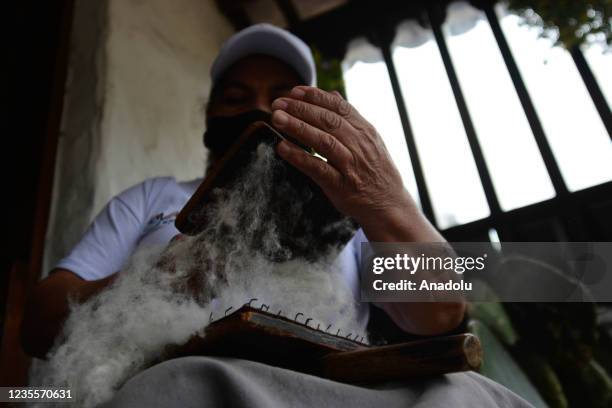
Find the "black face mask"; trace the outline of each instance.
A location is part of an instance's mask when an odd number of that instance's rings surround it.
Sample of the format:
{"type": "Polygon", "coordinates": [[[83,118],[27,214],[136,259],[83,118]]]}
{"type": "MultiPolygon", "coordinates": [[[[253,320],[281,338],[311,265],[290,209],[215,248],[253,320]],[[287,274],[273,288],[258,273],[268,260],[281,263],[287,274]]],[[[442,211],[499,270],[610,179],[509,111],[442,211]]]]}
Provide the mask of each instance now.
{"type": "Polygon", "coordinates": [[[260,110],[253,110],[230,116],[214,116],[207,120],[207,128],[203,136],[204,145],[219,158],[226,153],[243,132],[247,129],[248,126],[257,121],[263,121],[271,125],[271,114],[260,110]]]}

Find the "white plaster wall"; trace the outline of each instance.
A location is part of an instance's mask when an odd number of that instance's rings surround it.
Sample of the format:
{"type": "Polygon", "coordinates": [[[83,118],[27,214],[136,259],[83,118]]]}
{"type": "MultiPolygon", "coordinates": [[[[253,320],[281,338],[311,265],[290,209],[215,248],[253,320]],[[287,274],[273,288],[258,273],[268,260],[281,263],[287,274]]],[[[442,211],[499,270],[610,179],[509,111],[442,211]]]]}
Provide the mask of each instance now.
{"type": "Polygon", "coordinates": [[[76,0],[64,114],[55,174],[54,197],[50,216],[45,253],[45,273],[78,242],[86,227],[112,196],[134,184],[152,176],[171,175],[181,180],[190,179],[204,175],[205,155],[201,137],[204,129],[204,109],[210,87],[209,68],[222,43],[233,31],[228,21],[218,12],[213,0],[76,0]]]}
{"type": "Polygon", "coordinates": [[[106,46],[107,51],[105,113],[102,123],[103,142],[96,172],[94,212],[100,210],[112,195],[150,176],[172,175],[179,179],[190,179],[202,176],[204,171],[204,148],[202,142],[202,134],[204,127],[204,108],[210,87],[209,68],[221,44],[232,32],[229,24],[218,12],[212,0],[111,0],[109,6],[109,34],[106,46]]]}

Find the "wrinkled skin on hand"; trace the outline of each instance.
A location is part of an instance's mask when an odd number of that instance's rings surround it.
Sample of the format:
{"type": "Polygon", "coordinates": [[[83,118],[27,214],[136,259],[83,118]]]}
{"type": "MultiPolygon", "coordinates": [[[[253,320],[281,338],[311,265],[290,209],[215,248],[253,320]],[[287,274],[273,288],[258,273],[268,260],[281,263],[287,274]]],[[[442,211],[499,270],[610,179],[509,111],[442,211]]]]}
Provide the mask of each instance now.
{"type": "Polygon", "coordinates": [[[356,109],[336,92],[330,93],[314,87],[298,86],[293,89],[288,97],[278,98],[272,103],[273,115],[272,119],[273,125],[305,145],[311,147],[321,155],[326,158],[327,162],[307,154],[301,149],[286,140],[278,144],[277,150],[278,154],[314,180],[322,189],[334,206],[344,214],[353,218],[363,227],[377,222],[380,217],[385,217],[402,209],[414,202],[404,188],[400,174],[393,163],[381,137],[373,126],[359,114],[356,109]]]}

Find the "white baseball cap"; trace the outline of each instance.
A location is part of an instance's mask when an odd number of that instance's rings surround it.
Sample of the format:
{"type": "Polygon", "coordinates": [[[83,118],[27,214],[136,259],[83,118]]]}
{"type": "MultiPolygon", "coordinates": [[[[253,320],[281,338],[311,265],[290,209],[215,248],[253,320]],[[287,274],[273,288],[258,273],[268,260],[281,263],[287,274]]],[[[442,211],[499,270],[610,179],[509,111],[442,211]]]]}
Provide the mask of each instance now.
{"type": "Polygon", "coordinates": [[[214,84],[228,68],[244,57],[255,54],[262,54],[274,57],[286,63],[295,70],[308,86],[316,86],[316,72],[314,60],[310,47],[303,41],[292,33],[270,24],[260,23],[249,27],[240,31],[229,38],[223,45],[217,57],[213,63],[210,72],[214,84]]]}

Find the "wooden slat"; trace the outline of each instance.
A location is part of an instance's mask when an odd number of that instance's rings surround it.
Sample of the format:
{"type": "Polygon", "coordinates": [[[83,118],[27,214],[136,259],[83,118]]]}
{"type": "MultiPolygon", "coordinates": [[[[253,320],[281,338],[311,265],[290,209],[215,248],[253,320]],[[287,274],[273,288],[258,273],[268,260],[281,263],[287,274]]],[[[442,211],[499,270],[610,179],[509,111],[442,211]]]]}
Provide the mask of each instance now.
{"type": "Polygon", "coordinates": [[[52,33],[57,35],[57,46],[53,71],[52,86],[47,117],[46,132],[42,147],[41,164],[37,167],[39,172],[36,189],[31,237],[31,241],[23,244],[25,250],[19,248],[22,255],[14,256],[28,259],[13,259],[8,284],[6,305],[2,336],[2,347],[0,351],[0,385],[21,386],[26,385],[30,359],[22,350],[20,339],[20,329],[27,298],[32,286],[38,281],[41,272],[45,240],[51,203],[55,163],[62,115],[69,50],[69,41],[71,32],[74,6],[74,0],[64,0],[56,8],[61,14],[58,31],[52,33]]]}
{"type": "Polygon", "coordinates": [[[10,273],[10,278],[6,304],[6,313],[4,321],[2,341],[0,352],[0,384],[3,386],[23,386],[27,385],[27,376],[30,359],[22,350],[20,342],[20,332],[21,322],[23,315],[23,306],[25,303],[28,283],[27,280],[27,274],[28,266],[20,261],[16,261],[12,266],[10,273]]]}

